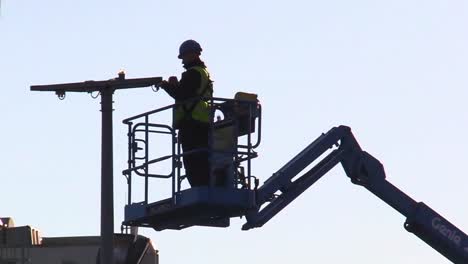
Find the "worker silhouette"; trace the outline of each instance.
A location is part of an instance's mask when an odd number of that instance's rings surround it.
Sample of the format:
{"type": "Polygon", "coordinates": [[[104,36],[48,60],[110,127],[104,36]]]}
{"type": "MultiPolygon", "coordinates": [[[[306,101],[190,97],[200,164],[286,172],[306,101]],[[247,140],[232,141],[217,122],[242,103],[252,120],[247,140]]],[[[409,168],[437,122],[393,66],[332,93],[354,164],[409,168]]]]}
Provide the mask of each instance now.
{"type": "Polygon", "coordinates": [[[168,81],[164,81],[159,84],[170,96],[174,98],[177,105],[174,109],[173,116],[173,124],[174,128],[179,129],[179,139],[182,146],[183,154],[183,161],[187,177],[189,182],[192,187],[209,185],[210,166],[208,149],[210,108],[205,98],[213,97],[213,87],[210,75],[204,63],[200,58],[202,49],[199,43],[193,40],[186,40],[180,45],[178,58],[182,60],[183,66],[186,70],[182,75],[179,82],[176,76],[171,76],[168,81]]]}

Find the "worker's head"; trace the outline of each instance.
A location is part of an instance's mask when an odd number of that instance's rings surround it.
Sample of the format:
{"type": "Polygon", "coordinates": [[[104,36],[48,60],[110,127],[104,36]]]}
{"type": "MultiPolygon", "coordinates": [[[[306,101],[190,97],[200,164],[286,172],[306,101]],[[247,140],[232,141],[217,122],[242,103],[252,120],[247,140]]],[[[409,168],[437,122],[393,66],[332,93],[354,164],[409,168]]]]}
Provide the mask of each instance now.
{"type": "Polygon", "coordinates": [[[180,45],[178,58],[181,59],[184,64],[189,63],[199,58],[199,57],[201,53],[202,49],[199,43],[194,40],[186,40],[180,45]]]}

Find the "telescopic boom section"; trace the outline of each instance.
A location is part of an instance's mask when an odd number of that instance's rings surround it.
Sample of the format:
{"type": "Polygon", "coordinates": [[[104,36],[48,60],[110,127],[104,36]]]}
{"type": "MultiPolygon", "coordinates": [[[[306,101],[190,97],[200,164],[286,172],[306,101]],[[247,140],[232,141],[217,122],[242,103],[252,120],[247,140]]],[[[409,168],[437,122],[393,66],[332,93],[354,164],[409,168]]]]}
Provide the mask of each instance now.
{"type": "Polygon", "coordinates": [[[341,163],[347,175],[353,183],[364,187],[406,217],[405,229],[413,233],[451,261],[455,263],[468,263],[468,236],[463,232],[422,202],[417,202],[390,183],[386,181],[384,167],[377,159],[361,149],[349,127],[341,126],[332,129],[318,138],[268,179],[258,190],[256,200],[257,207],[246,214],[247,222],[242,229],[246,230],[262,226],[330,170],[339,163],[341,163]],[[297,177],[300,172],[322,156],[324,156],[316,165],[302,175],[297,177]]]}

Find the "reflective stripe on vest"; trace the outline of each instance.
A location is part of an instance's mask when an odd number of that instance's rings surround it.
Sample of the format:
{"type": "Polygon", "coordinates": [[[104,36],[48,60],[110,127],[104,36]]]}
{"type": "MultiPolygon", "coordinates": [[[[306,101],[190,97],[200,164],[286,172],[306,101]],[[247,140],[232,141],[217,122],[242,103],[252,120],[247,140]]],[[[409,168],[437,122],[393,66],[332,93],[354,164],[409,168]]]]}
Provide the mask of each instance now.
{"type": "MultiPolygon", "coordinates": [[[[210,111],[208,103],[206,100],[197,100],[193,101],[190,101],[176,107],[174,112],[173,119],[173,125],[176,129],[180,126],[180,122],[185,119],[191,119],[207,123],[209,120],[210,111]]],[[[212,82],[209,73],[206,68],[199,66],[195,66],[188,69],[189,70],[195,70],[200,73],[201,79],[200,85],[196,91],[197,97],[202,97],[207,98],[212,97],[213,91],[212,82]]]]}

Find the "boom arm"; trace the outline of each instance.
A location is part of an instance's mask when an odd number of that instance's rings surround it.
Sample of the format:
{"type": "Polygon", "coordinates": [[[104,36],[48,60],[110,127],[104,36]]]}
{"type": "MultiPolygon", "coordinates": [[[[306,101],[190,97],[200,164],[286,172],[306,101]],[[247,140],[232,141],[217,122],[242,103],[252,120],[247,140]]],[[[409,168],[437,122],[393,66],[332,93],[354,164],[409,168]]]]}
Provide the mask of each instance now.
{"type": "Polygon", "coordinates": [[[274,174],[256,191],[256,203],[258,207],[247,213],[247,223],[241,228],[245,230],[262,226],[336,165],[340,162],[352,183],[361,185],[402,214],[407,218],[404,225],[406,230],[413,233],[454,263],[468,263],[468,236],[459,229],[422,202],[417,202],[386,180],[383,165],[376,159],[361,149],[349,127],[339,126],[322,135],[274,174]],[[334,146],[337,146],[311,169],[293,181],[300,172],[334,146]]]}

